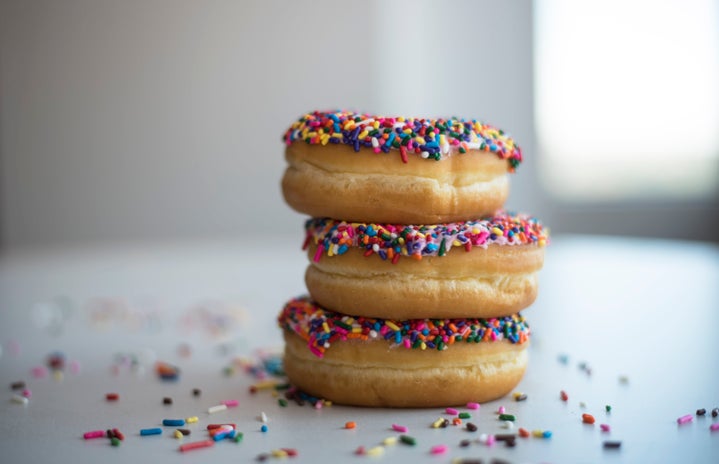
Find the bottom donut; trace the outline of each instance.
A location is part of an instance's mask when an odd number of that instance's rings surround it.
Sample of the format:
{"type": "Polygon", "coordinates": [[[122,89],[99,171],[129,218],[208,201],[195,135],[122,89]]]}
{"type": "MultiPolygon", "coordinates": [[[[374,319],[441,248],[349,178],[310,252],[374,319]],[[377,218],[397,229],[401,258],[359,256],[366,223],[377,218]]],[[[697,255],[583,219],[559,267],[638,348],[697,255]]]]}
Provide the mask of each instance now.
{"type": "Polygon", "coordinates": [[[380,407],[438,407],[490,401],[502,397],[514,389],[523,376],[528,360],[529,327],[520,314],[492,319],[415,319],[402,321],[350,316],[325,310],[306,297],[288,301],[277,319],[284,332],[285,346],[284,369],[291,383],[309,394],[346,405],[380,407]]]}

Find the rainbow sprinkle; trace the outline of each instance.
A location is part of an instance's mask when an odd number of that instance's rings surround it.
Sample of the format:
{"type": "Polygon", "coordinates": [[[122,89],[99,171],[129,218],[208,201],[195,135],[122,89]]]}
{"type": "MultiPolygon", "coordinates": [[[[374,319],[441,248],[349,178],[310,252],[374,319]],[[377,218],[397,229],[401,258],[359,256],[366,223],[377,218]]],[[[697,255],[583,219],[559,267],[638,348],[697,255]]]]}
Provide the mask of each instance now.
{"type": "Polygon", "coordinates": [[[317,356],[321,358],[332,343],[354,339],[363,341],[383,339],[395,345],[411,349],[435,349],[441,351],[458,342],[474,343],[506,340],[515,344],[526,343],[530,334],[530,328],[520,314],[490,319],[414,319],[401,321],[366,317],[354,317],[325,310],[306,296],[289,300],[278,317],[279,326],[298,335],[308,342],[308,348],[317,356]]]}
{"type": "Polygon", "coordinates": [[[311,242],[319,246],[313,260],[317,262],[324,253],[328,256],[341,255],[353,247],[363,249],[365,256],[378,255],[381,259],[396,262],[402,256],[420,259],[425,256],[444,256],[454,247],[460,247],[469,252],[474,247],[486,248],[491,245],[520,245],[535,244],[542,247],[547,244],[549,231],[535,219],[527,215],[514,215],[504,212],[498,212],[495,216],[482,220],[433,225],[404,225],[352,223],[326,218],[311,218],[305,223],[306,237],[303,249],[311,242]]]}
{"type": "Polygon", "coordinates": [[[335,111],[329,112],[315,111],[304,115],[291,125],[282,138],[288,146],[299,139],[313,145],[340,144],[348,145],[359,151],[361,147],[371,148],[376,153],[388,153],[392,150],[399,151],[403,161],[407,163],[407,154],[414,154],[426,159],[439,160],[453,152],[463,154],[471,150],[495,153],[499,158],[508,160],[510,172],[514,172],[522,160],[522,150],[501,130],[476,120],[467,120],[459,118],[439,119],[430,119],[401,117],[386,117],[347,111],[335,111]]]}

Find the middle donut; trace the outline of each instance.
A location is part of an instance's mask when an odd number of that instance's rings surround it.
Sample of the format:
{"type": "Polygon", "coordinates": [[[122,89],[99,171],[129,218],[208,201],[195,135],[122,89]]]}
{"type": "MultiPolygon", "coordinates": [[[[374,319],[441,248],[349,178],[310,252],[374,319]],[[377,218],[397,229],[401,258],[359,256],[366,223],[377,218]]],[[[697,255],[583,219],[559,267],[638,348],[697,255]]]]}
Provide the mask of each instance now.
{"type": "Polygon", "coordinates": [[[305,275],[306,286],[312,298],[327,309],[360,316],[407,319],[414,318],[496,317],[513,314],[531,305],[537,294],[537,274],[543,265],[545,245],[548,239],[548,231],[534,218],[521,214],[515,215],[501,211],[494,216],[480,220],[433,225],[404,225],[355,223],[325,218],[307,220],[305,244],[310,262],[305,275]]]}

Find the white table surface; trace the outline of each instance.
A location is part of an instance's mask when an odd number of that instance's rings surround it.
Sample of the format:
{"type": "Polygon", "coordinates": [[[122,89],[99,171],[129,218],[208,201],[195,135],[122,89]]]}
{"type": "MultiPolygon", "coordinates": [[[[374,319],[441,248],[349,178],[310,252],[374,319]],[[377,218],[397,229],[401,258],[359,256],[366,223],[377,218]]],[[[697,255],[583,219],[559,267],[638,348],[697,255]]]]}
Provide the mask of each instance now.
{"type": "Polygon", "coordinates": [[[259,354],[282,346],[274,318],[287,298],[304,293],[303,272],[307,262],[296,240],[273,245],[251,240],[228,243],[181,243],[5,253],[0,259],[0,461],[9,463],[68,462],[243,462],[280,448],[296,448],[299,455],[290,462],[450,462],[458,457],[515,462],[719,462],[719,432],[710,432],[711,410],[719,405],[719,247],[707,244],[615,238],[556,236],[547,251],[537,303],[524,312],[533,330],[529,370],[517,390],[528,394],[527,401],[517,403],[510,397],[483,405],[470,419],[480,430],[474,433],[457,426],[434,430],[429,424],[445,415],[443,409],[405,410],[351,408],[335,405],[318,410],[292,403],[283,409],[267,390],[251,396],[247,388],[257,380],[240,369],[230,376],[223,370],[239,357],[258,359],[259,354]],[[181,453],[169,427],[161,436],[139,437],[139,429],[160,426],[162,419],[195,416],[200,419],[184,442],[205,439],[204,426],[211,422],[235,422],[244,434],[243,443],[219,442],[213,448],[181,453]],[[519,438],[514,449],[502,444],[459,446],[460,440],[478,438],[480,433],[506,433],[494,412],[501,405],[518,418],[515,426],[552,431],[551,439],[519,438]],[[79,373],[65,368],[63,378],[35,378],[30,369],[44,365],[48,353],[61,350],[67,361],[79,363],[79,373]],[[381,456],[355,456],[358,446],[370,448],[397,434],[390,429],[393,423],[407,426],[418,444],[386,446],[381,456]],[[83,432],[117,426],[127,437],[116,449],[105,439],[83,441],[83,432]],[[180,380],[170,383],[159,381],[152,368],[155,359],[181,367],[180,380]],[[11,383],[24,380],[33,394],[27,406],[12,402],[11,383]],[[240,406],[209,416],[206,408],[228,399],[239,399],[240,406]],[[708,414],[680,427],[675,419],[705,407],[708,414]],[[622,440],[620,450],[604,450],[603,440],[622,440]],[[598,421],[594,426],[581,424],[581,413],[592,413],[598,421]],[[135,370],[120,362],[121,355],[139,360],[135,370]],[[447,444],[447,454],[430,455],[431,446],[447,444]],[[120,400],[111,404],[104,399],[107,392],[119,392],[120,400]],[[260,432],[262,411],[269,417],[267,433],[260,432]],[[356,430],[343,429],[346,421],[356,421],[356,430]],[[570,395],[566,404],[558,398],[561,389],[570,395]],[[190,394],[194,387],[203,389],[199,399],[190,394]],[[611,432],[602,433],[598,424],[610,424],[611,432]],[[161,404],[165,396],[174,398],[171,407],[161,404]],[[182,344],[190,348],[190,357],[180,354],[182,344]]]}

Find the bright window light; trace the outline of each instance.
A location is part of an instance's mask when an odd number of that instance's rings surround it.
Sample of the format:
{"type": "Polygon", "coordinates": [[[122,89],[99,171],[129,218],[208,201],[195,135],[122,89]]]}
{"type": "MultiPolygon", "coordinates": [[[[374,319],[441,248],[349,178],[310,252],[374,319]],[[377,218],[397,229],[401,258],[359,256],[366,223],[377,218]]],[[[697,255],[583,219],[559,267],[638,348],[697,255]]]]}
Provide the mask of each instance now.
{"type": "Polygon", "coordinates": [[[719,182],[719,2],[708,0],[669,1],[631,0],[576,1],[568,0],[536,0],[535,5],[535,115],[540,156],[540,175],[550,191],[562,197],[583,200],[658,199],[707,197],[716,193],[719,182]]]}

